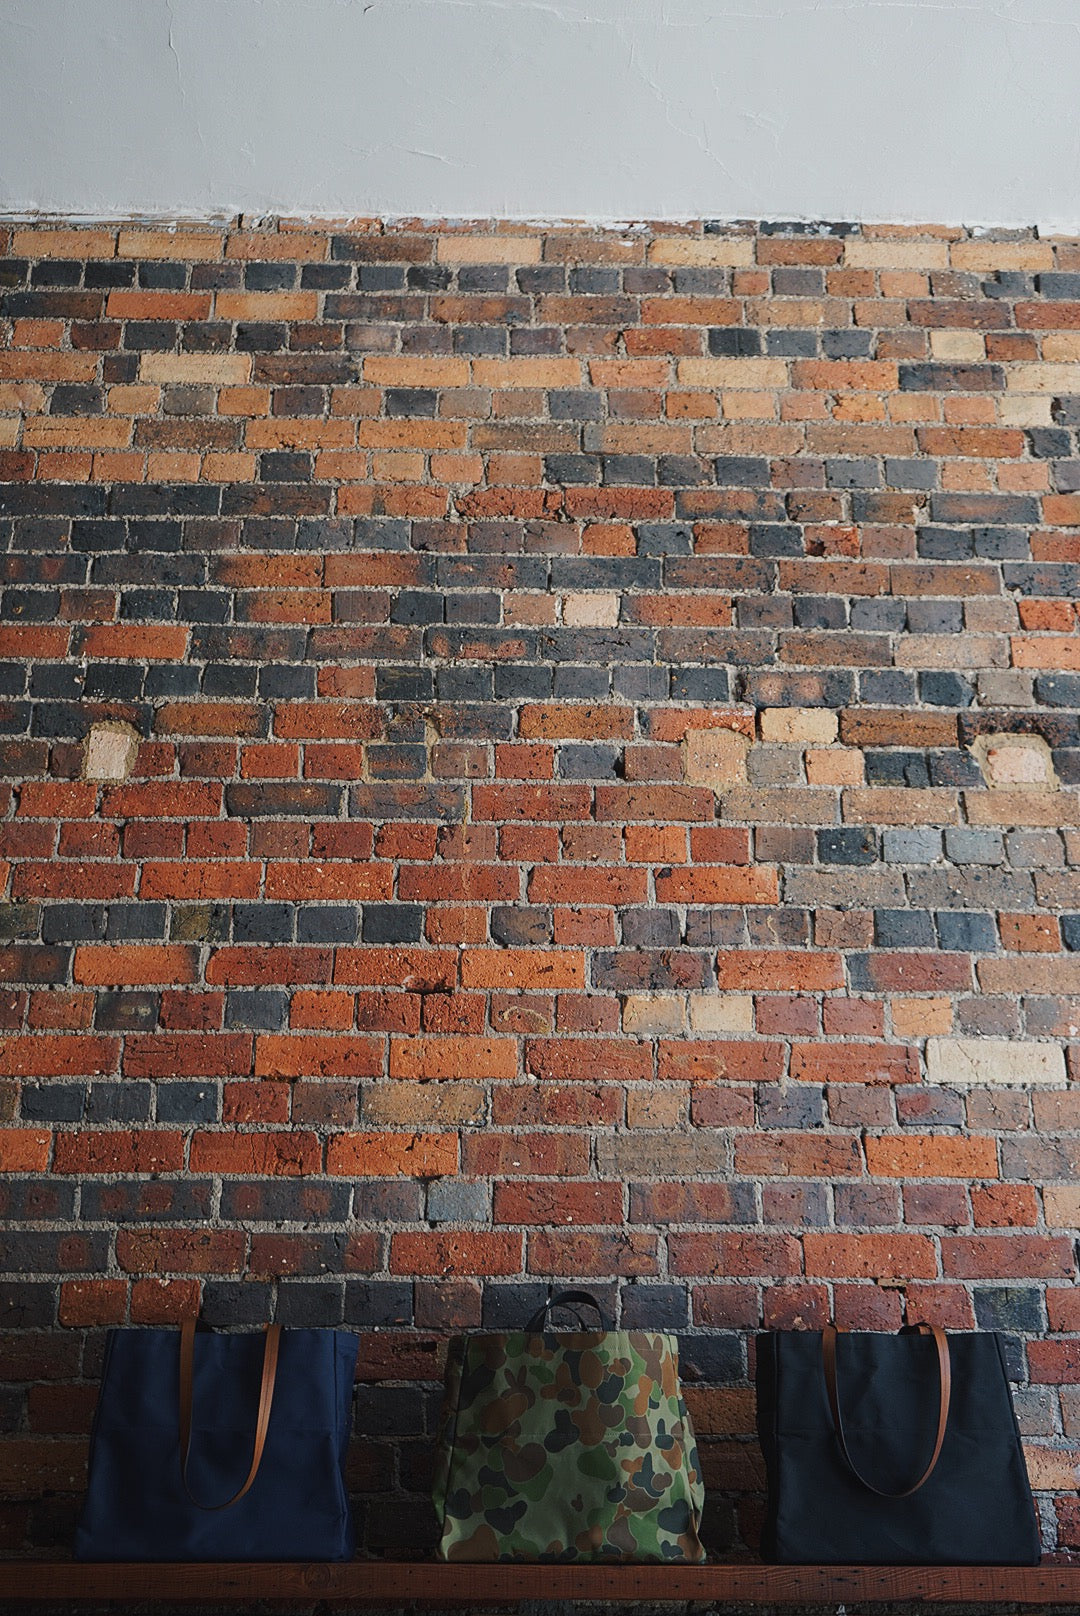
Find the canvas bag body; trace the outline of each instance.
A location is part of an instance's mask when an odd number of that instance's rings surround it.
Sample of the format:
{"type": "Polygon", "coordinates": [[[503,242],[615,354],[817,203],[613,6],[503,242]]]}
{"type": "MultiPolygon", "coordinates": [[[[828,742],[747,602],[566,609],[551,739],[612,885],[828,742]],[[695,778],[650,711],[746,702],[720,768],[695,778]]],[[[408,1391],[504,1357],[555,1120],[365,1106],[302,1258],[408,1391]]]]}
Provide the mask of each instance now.
{"type": "MultiPolygon", "coordinates": [[[[87,1493],[76,1532],[75,1557],[89,1561],[340,1560],[353,1557],[354,1537],[344,1478],[358,1337],[345,1331],[282,1330],[274,1393],[262,1462],[249,1493],[227,1509],[199,1508],[184,1491],[180,1467],[179,1402],[180,1332],[172,1329],[120,1329],[109,1332],[98,1408],[92,1436],[87,1493]]],[[[191,1494],[202,1504],[216,1505],[231,1497],[244,1481],[252,1455],[264,1344],[263,1334],[198,1334],[194,1356],[193,1419],[187,1476],[191,1494]]]]}
{"type": "MultiPolygon", "coordinates": [[[[773,1332],[759,1338],[757,1358],[758,1430],[767,1470],[768,1500],[762,1550],[765,1559],[794,1564],[1036,1564],[1041,1556],[1037,1523],[999,1337],[993,1333],[948,1335],[952,1385],[947,1425],[938,1463],[924,1486],[907,1498],[880,1498],[858,1481],[846,1463],[836,1439],[823,1370],[820,1332],[773,1332]]],[[[917,1480],[933,1449],[938,1411],[938,1375],[934,1341],[925,1335],[864,1333],[841,1334],[837,1346],[838,1386],[849,1453],[862,1475],[885,1492],[899,1492],[917,1480]]]]}
{"type": "Polygon", "coordinates": [[[453,1561],[701,1561],[704,1557],[698,1534],[704,1495],[696,1444],[679,1382],[676,1338],[668,1334],[610,1331],[476,1334],[451,1340],[433,1494],[440,1528],[439,1556],[453,1561]]]}

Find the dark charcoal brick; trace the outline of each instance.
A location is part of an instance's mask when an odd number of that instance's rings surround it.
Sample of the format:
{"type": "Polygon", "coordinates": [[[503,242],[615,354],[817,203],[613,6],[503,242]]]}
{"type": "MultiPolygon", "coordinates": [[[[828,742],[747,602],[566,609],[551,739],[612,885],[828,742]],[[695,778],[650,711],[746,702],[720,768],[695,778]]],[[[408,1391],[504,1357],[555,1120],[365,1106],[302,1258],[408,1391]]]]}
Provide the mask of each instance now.
{"type": "Polygon", "coordinates": [[[288,1022],[289,995],[285,989],[268,989],[231,989],[226,996],[225,1023],[227,1027],[274,1031],[284,1028],[288,1022]]]}
{"type": "Polygon", "coordinates": [[[1010,1286],[980,1287],[974,1288],[974,1301],[976,1320],[979,1329],[1001,1331],[1016,1330],[1041,1333],[1046,1329],[1045,1307],[1042,1292],[1036,1287],[1010,1286]]]}
{"type": "Polygon", "coordinates": [[[363,942],[392,943],[405,943],[418,942],[422,938],[425,912],[422,906],[407,904],[364,904],[362,930],[363,942]]]}
{"type": "Polygon", "coordinates": [[[817,831],[817,850],[819,859],[824,863],[864,865],[876,862],[878,854],[877,833],[868,827],[835,827],[817,831]]]}
{"type": "Polygon", "coordinates": [[[933,920],[929,912],[918,910],[877,910],[874,915],[875,933],[875,942],[879,947],[900,948],[934,947],[935,935],[933,920]]]}
{"type": "Polygon", "coordinates": [[[720,357],[740,357],[761,355],[763,346],[761,333],[757,330],[735,327],[723,327],[708,330],[708,346],[710,355],[720,357]]]}
{"type": "Polygon", "coordinates": [[[938,911],[936,917],[938,938],[941,949],[948,951],[992,952],[996,950],[998,940],[993,914],[965,911],[938,911]]]}

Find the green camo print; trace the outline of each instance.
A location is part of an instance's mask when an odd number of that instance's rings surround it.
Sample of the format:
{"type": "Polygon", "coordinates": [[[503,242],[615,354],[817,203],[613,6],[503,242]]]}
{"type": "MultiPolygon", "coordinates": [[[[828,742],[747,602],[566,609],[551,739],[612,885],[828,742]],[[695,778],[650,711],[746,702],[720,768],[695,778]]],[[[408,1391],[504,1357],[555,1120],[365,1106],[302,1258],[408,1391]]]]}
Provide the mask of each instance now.
{"type": "Polygon", "coordinates": [[[646,1332],[522,1333],[459,1336],[450,1343],[433,1494],[441,1529],[440,1556],[449,1561],[658,1561],[699,1563],[705,1556],[698,1536],[704,1493],[695,1439],[679,1382],[676,1340],[672,1335],[646,1332]]]}

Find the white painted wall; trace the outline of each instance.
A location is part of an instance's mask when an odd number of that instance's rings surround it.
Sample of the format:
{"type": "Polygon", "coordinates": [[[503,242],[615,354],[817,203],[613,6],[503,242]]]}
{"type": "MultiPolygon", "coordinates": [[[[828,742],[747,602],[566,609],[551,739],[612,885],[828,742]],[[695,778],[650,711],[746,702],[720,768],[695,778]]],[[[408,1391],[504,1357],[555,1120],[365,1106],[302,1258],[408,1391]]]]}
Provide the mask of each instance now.
{"type": "Polygon", "coordinates": [[[811,218],[1014,224],[1080,230],[1080,3],[1076,0],[0,0],[0,211],[102,216],[256,213],[629,219],[646,217],[811,218]]]}

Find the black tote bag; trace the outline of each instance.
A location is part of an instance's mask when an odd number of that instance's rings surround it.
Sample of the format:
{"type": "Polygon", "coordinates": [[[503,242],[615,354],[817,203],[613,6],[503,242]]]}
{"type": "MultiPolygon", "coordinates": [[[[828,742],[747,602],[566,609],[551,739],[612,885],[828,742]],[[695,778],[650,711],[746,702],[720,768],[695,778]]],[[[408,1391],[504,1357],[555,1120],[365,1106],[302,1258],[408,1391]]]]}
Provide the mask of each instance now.
{"type": "Polygon", "coordinates": [[[1037,1564],[1040,1558],[1038,1527],[999,1337],[994,1333],[950,1334],[923,1327],[898,1334],[782,1331],[757,1338],[757,1431],[766,1464],[768,1497],[761,1553],[768,1560],[793,1564],[1037,1564]]]}
{"type": "Polygon", "coordinates": [[[181,1329],[118,1329],[109,1332],[99,1401],[91,1441],[87,1493],[76,1531],[75,1558],[94,1561],[343,1560],[354,1554],[354,1538],[344,1478],[358,1337],[343,1331],[270,1327],[263,1334],[196,1333],[193,1321],[181,1329]]]}

